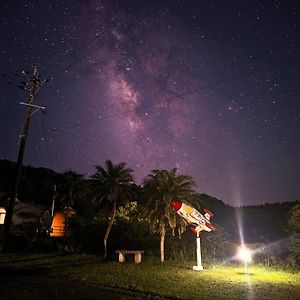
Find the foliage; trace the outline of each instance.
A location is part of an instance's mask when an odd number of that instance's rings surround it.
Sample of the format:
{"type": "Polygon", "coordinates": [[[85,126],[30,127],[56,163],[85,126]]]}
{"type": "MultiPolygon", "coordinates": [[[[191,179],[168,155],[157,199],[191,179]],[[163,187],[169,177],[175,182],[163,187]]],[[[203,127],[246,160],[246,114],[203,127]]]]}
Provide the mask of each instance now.
{"type": "Polygon", "coordinates": [[[58,200],[56,204],[57,204],[60,209],[64,209],[65,207],[74,206],[75,200],[76,198],[80,198],[81,197],[84,190],[82,185],[83,179],[83,175],[77,173],[71,170],[68,170],[63,173],[57,175],[56,182],[58,186],[57,188],[57,192],[56,199],[58,200]]]}
{"type": "Polygon", "coordinates": [[[290,253],[288,257],[287,261],[292,267],[296,268],[300,266],[300,236],[298,235],[291,239],[290,248],[289,246],[290,253]]]}
{"type": "Polygon", "coordinates": [[[287,230],[292,234],[291,239],[290,248],[289,246],[290,254],[288,258],[288,262],[294,267],[299,267],[300,265],[300,206],[299,204],[292,207],[289,213],[289,216],[287,224],[287,230]]]}
{"type": "Polygon", "coordinates": [[[287,226],[287,230],[288,230],[294,233],[299,234],[300,234],[300,204],[296,204],[298,205],[293,206],[290,210],[288,218],[287,226]]]}
{"type": "MultiPolygon", "coordinates": [[[[173,212],[167,200],[169,198],[185,200],[201,212],[206,208],[212,211],[215,216],[212,221],[217,228],[217,232],[202,235],[202,245],[203,255],[206,261],[218,261],[228,257],[234,245],[240,242],[239,234],[238,217],[241,221],[241,226],[246,243],[263,243],[267,245],[267,252],[261,254],[266,263],[272,265],[283,264],[289,254],[288,263],[296,268],[299,264],[299,244],[298,240],[299,228],[299,201],[242,207],[232,207],[215,198],[205,194],[193,193],[186,198],[182,195],[176,196],[171,187],[164,200],[160,200],[164,190],[162,185],[158,191],[153,185],[148,185],[145,189],[135,185],[132,180],[128,186],[130,193],[122,192],[116,203],[116,216],[111,229],[110,250],[111,254],[118,248],[122,247],[140,248],[148,254],[159,254],[158,247],[161,227],[154,221],[149,227],[150,217],[155,215],[155,210],[163,218],[165,226],[165,238],[166,258],[179,259],[195,259],[195,243],[194,234],[188,230],[184,232],[185,224],[173,212]],[[158,235],[151,235],[150,229],[154,232],[158,232],[158,235]],[[182,239],[174,238],[173,234],[179,235],[182,239]],[[153,195],[147,199],[146,194],[153,195]],[[164,204],[168,211],[164,212],[164,204]],[[148,204],[150,209],[148,214],[148,204]]],[[[19,199],[24,202],[32,204],[41,210],[50,209],[53,195],[53,185],[57,184],[56,203],[56,209],[63,209],[69,201],[76,212],[76,216],[72,221],[72,225],[75,232],[75,241],[81,251],[96,252],[101,246],[101,240],[105,235],[108,222],[114,203],[106,197],[108,193],[107,185],[102,185],[100,170],[95,170],[99,177],[84,180],[83,176],[70,170],[63,173],[57,173],[49,169],[24,166],[22,172],[23,176],[20,184],[19,199]]],[[[15,163],[0,159],[0,196],[2,200],[7,199],[13,180],[15,163]]],[[[168,171],[160,170],[163,174],[161,181],[167,178],[168,171]]],[[[154,172],[146,178],[145,182],[155,176],[154,172]]],[[[106,165],[103,169],[107,171],[106,165]]],[[[166,186],[165,191],[169,190],[166,186]]]]}
{"type": "Polygon", "coordinates": [[[160,244],[161,261],[164,262],[164,243],[168,224],[174,232],[176,226],[181,234],[185,229],[185,224],[177,216],[171,206],[171,200],[189,200],[195,193],[194,189],[195,184],[190,176],[180,175],[177,174],[177,170],[175,168],[169,171],[165,170],[153,170],[151,174],[144,179],[143,198],[145,202],[144,207],[144,213],[147,218],[151,232],[159,234],[161,239],[160,244]]]}
{"type": "Polygon", "coordinates": [[[133,185],[134,184],[132,175],[133,169],[127,168],[125,163],[121,163],[114,165],[109,159],[106,163],[105,167],[100,166],[96,166],[96,173],[91,176],[92,180],[92,186],[94,186],[94,190],[96,195],[95,199],[96,198],[100,203],[104,201],[108,206],[107,225],[103,240],[104,248],[104,256],[107,257],[107,242],[113,223],[114,223],[118,207],[130,201],[135,200],[135,195],[133,185]]]}
{"type": "Polygon", "coordinates": [[[117,217],[120,221],[121,220],[134,223],[139,222],[143,223],[145,220],[142,214],[142,210],[141,205],[139,205],[137,201],[133,201],[127,203],[122,206],[119,207],[117,213],[117,217]]]}
{"type": "MultiPolygon", "coordinates": [[[[26,166],[22,168],[22,176],[19,190],[18,195],[18,199],[25,202],[41,207],[42,209],[49,208],[51,204],[52,193],[56,175],[55,171],[45,168],[34,168],[30,166],[26,166]]],[[[11,191],[14,179],[15,167],[15,163],[6,160],[0,159],[0,192],[4,192],[2,199],[3,200],[7,199],[11,191]]]]}

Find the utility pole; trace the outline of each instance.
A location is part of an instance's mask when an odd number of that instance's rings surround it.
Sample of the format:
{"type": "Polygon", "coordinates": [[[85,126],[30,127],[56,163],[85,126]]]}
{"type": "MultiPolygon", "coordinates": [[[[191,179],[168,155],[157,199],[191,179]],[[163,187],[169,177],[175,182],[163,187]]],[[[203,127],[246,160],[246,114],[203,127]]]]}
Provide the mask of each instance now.
{"type": "Polygon", "coordinates": [[[20,137],[20,142],[18,155],[15,172],[15,176],[13,186],[10,195],[9,203],[6,214],[5,221],[5,238],[3,250],[5,251],[9,251],[9,245],[13,213],[13,211],[18,192],[21,176],[22,166],[25,149],[31,116],[40,109],[45,110],[45,107],[39,106],[34,104],[35,97],[40,88],[47,80],[41,80],[36,65],[31,76],[30,77],[26,71],[21,72],[25,77],[26,75],[25,81],[21,82],[22,86],[19,86],[23,89],[28,91],[28,99],[27,103],[20,102],[20,104],[26,106],[26,110],[22,129],[20,137]]]}

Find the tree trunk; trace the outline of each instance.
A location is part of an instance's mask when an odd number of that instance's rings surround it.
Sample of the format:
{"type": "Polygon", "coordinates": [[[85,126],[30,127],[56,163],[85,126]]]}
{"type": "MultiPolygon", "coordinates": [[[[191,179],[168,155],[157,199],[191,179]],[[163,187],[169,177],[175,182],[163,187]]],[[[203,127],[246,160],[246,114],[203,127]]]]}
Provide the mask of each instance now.
{"type": "Polygon", "coordinates": [[[161,262],[164,262],[164,248],[165,236],[166,232],[165,230],[165,226],[164,222],[161,226],[161,231],[160,246],[160,256],[161,262]]]}
{"type": "Polygon", "coordinates": [[[112,210],[108,219],[108,223],[106,228],[106,232],[105,233],[103,242],[104,244],[104,257],[107,257],[107,243],[108,237],[110,232],[115,219],[116,213],[116,201],[114,201],[112,210]]]}
{"type": "Polygon", "coordinates": [[[72,203],[73,195],[73,189],[71,188],[69,192],[69,196],[66,205],[67,203],[67,207],[65,207],[65,215],[64,231],[63,248],[63,252],[69,250],[68,247],[69,232],[69,215],[70,203],[72,203]]]}

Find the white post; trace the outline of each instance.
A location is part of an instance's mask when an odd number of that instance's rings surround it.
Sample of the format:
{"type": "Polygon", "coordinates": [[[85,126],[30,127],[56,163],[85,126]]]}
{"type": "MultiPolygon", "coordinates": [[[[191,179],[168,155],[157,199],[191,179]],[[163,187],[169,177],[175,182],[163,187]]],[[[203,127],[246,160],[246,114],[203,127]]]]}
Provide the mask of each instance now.
{"type": "Polygon", "coordinates": [[[203,268],[201,258],[201,249],[200,238],[200,234],[201,233],[197,232],[196,242],[197,248],[197,266],[193,266],[193,270],[199,271],[203,270],[203,268]]]}

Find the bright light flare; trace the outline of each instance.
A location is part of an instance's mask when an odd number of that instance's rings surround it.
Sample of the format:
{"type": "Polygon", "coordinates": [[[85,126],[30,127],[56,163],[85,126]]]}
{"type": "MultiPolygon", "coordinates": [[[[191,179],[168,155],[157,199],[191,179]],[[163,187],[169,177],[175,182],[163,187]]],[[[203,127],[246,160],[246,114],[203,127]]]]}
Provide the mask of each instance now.
{"type": "Polygon", "coordinates": [[[250,250],[243,246],[241,246],[238,251],[238,252],[237,256],[239,260],[243,261],[245,263],[250,263],[252,261],[252,257],[251,252],[250,250]]]}

